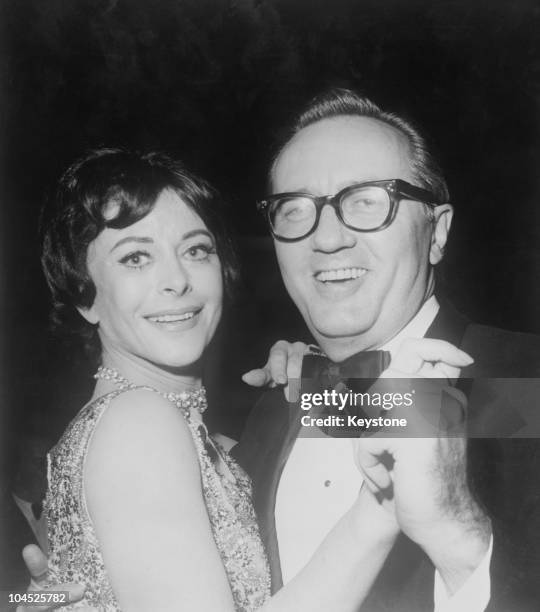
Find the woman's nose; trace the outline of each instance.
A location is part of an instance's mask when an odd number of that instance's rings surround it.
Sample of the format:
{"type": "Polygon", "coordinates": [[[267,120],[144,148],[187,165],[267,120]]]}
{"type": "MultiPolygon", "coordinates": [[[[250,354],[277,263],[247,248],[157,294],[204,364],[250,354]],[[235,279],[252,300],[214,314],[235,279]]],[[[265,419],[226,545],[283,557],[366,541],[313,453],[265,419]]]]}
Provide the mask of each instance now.
{"type": "Polygon", "coordinates": [[[160,292],[167,294],[174,294],[180,296],[186,294],[191,290],[189,275],[180,261],[177,257],[172,257],[164,264],[160,281],[160,292]]]}

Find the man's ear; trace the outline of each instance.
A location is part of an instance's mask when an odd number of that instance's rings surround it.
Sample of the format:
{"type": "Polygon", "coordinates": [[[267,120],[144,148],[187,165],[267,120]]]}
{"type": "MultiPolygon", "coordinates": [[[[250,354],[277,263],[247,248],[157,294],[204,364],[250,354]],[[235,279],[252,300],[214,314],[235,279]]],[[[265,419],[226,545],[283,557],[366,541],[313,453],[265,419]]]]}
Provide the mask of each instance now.
{"type": "Polygon", "coordinates": [[[94,325],[99,323],[99,316],[94,303],[91,307],[77,307],[78,311],[85,320],[89,323],[94,325]]]}
{"type": "Polygon", "coordinates": [[[453,217],[453,207],[449,204],[442,204],[433,209],[433,225],[429,258],[431,265],[435,265],[440,262],[443,256],[453,217]]]}

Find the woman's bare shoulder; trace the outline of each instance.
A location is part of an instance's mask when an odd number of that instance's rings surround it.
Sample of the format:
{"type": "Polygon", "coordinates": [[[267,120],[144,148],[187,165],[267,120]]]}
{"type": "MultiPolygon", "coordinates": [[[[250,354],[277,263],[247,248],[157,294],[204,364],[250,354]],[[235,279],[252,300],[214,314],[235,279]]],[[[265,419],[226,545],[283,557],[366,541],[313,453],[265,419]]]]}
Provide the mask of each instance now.
{"type": "Polygon", "coordinates": [[[175,405],[150,389],[138,388],[124,392],[113,398],[96,428],[88,450],[85,468],[85,481],[91,491],[95,486],[102,489],[104,482],[118,482],[120,487],[133,485],[144,481],[153,494],[159,491],[160,487],[169,487],[175,478],[185,485],[193,484],[198,491],[200,478],[197,453],[185,418],[175,405]]]}
{"type": "Polygon", "coordinates": [[[160,430],[165,426],[187,431],[187,426],[184,416],[173,403],[149,387],[137,387],[112,396],[106,410],[101,418],[97,431],[102,435],[109,430],[114,433],[120,428],[126,435],[129,431],[133,434],[140,430],[149,434],[155,429],[160,430]]]}

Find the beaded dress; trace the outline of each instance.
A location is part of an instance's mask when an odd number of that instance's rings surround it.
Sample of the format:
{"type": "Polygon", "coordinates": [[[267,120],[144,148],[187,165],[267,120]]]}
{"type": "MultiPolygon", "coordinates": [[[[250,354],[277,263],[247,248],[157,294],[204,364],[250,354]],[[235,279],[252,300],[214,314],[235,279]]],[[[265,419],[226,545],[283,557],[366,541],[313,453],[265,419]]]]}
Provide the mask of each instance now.
{"type": "MultiPolygon", "coordinates": [[[[75,582],[86,585],[85,600],[61,609],[71,610],[88,604],[107,612],[120,610],[107,575],[98,541],[87,509],[83,485],[83,468],[91,439],[100,419],[114,398],[135,386],[126,388],[109,393],[84,407],[67,428],[59,442],[50,452],[48,458],[48,489],[45,504],[48,532],[50,583],[75,582]]],[[[202,422],[192,418],[189,410],[182,410],[197,452],[200,467],[202,488],[214,539],[226,571],[236,610],[247,612],[261,607],[270,595],[270,574],[251,501],[251,483],[249,478],[219,443],[211,438],[202,422]]]]}

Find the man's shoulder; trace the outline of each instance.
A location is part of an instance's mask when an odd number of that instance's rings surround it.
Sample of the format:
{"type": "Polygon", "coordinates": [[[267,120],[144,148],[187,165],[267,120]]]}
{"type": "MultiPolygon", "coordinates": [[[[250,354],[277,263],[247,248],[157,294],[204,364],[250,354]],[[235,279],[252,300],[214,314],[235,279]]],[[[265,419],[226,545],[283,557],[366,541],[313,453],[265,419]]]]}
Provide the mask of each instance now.
{"type": "Polygon", "coordinates": [[[468,326],[468,332],[472,331],[479,336],[489,340],[504,341],[509,341],[521,344],[535,346],[540,346],[540,335],[524,332],[510,330],[476,322],[471,322],[468,326]]]}
{"type": "Polygon", "coordinates": [[[469,353],[475,360],[474,368],[477,375],[506,377],[540,377],[540,336],[533,334],[513,331],[476,323],[469,323],[466,328],[461,345],[462,349],[469,353]]]}

